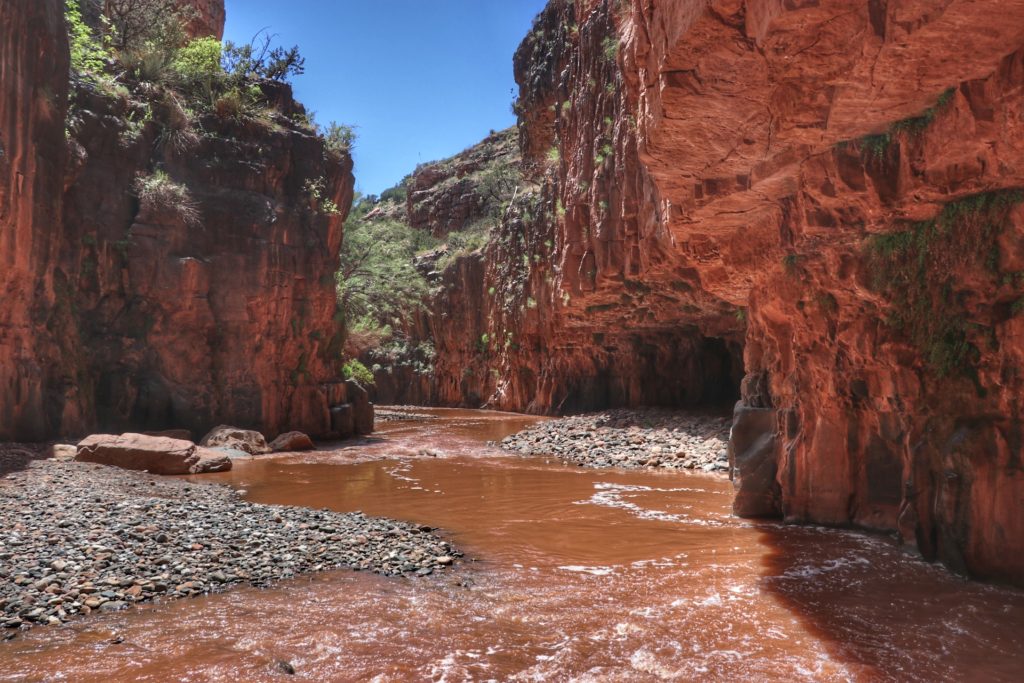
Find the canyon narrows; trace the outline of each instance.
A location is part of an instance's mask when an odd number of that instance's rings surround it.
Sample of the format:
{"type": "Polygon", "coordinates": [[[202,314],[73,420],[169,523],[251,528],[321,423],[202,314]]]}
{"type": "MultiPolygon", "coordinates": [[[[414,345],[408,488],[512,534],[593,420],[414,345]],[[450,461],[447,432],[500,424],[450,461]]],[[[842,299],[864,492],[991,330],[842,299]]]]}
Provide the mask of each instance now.
{"type": "Polygon", "coordinates": [[[262,31],[247,46],[224,41],[229,0],[0,0],[0,639],[0,678],[271,680],[286,674],[317,680],[505,679],[642,680],[1012,680],[1023,660],[1018,637],[1024,616],[1024,182],[1024,0],[549,0],[513,55],[515,124],[446,159],[421,164],[380,196],[357,193],[353,127],[319,124],[291,90],[305,60],[262,31]]]}
{"type": "MultiPolygon", "coordinates": [[[[515,56],[521,180],[480,249],[442,250],[417,261],[436,289],[404,334],[435,351],[434,363],[371,356],[386,398],[549,414],[622,406],[712,407],[740,398],[732,444],[737,513],[897,533],[903,543],[962,572],[1020,584],[1024,579],[1024,489],[1020,416],[1022,264],[1024,9],[1023,3],[929,2],[622,2],[552,0],[515,56]]],[[[382,196],[376,209],[434,234],[487,217],[489,184],[480,169],[508,165],[509,131],[449,160],[422,166],[404,183],[405,197],[382,196]]]]}

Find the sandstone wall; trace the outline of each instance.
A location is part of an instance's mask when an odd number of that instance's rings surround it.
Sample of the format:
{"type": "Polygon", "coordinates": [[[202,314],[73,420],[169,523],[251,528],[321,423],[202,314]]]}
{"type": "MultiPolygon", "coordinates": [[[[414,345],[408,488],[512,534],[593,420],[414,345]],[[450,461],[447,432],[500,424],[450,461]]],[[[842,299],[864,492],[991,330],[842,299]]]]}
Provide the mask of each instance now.
{"type": "Polygon", "coordinates": [[[67,311],[56,311],[53,272],[60,245],[61,196],[64,153],[64,129],[69,61],[61,3],[56,0],[11,0],[0,5],[0,298],[0,439],[42,439],[58,430],[81,428],[87,416],[87,408],[75,389],[74,366],[64,361],[63,353],[73,346],[73,331],[69,331],[67,311]]]}
{"type": "Polygon", "coordinates": [[[482,259],[483,282],[459,296],[484,311],[474,332],[512,341],[494,351],[470,388],[459,375],[471,364],[466,345],[437,361],[443,400],[451,402],[471,389],[492,406],[546,412],[604,404],[703,403],[736,390],[744,373],[736,448],[737,512],[895,532],[906,544],[972,574],[1024,583],[1024,476],[1019,412],[1022,290],[1024,109],[1024,2],[891,0],[782,3],[767,0],[687,2],[551,1],[516,55],[522,151],[536,189],[521,197],[482,259]],[[674,383],[688,391],[680,398],[665,387],[674,383]]]}
{"type": "Polygon", "coordinates": [[[335,317],[334,273],[342,237],[343,212],[327,213],[310,192],[311,182],[320,184],[324,199],[348,210],[353,186],[351,158],[328,155],[321,138],[289,122],[290,89],[278,86],[273,97],[285,110],[272,127],[205,117],[200,123],[209,133],[185,148],[161,143],[159,119],[137,128],[125,108],[137,105],[85,92],[79,99],[74,162],[66,179],[64,223],[66,245],[60,273],[68,279],[83,346],[89,349],[86,365],[98,423],[103,429],[186,427],[199,432],[221,422],[275,433],[293,428],[320,436],[331,432],[330,408],[341,401],[336,397],[341,331],[335,317]],[[188,191],[196,216],[191,221],[170,207],[139,200],[133,182],[160,172],[188,191]]]}
{"type": "Polygon", "coordinates": [[[198,435],[219,422],[260,429],[271,435],[294,428],[323,436],[365,425],[365,398],[340,381],[341,329],[336,319],[334,274],[354,182],[350,157],[327,152],[323,140],[292,120],[299,109],[288,87],[265,83],[265,95],[279,110],[272,120],[221,120],[209,115],[178,137],[166,134],[177,114],[173,98],[144,88],[112,95],[82,83],[67,118],[68,53],[60,0],[15,0],[0,7],[0,256],[4,303],[0,315],[0,438],[40,440],[92,430],[189,428],[198,435]],[[162,175],[186,196],[178,207],[142,198],[137,182],[162,175]]]}
{"type": "Polygon", "coordinates": [[[182,5],[193,10],[195,14],[195,18],[190,28],[190,33],[195,36],[213,36],[219,39],[223,38],[226,17],[225,0],[181,0],[182,5]]]}

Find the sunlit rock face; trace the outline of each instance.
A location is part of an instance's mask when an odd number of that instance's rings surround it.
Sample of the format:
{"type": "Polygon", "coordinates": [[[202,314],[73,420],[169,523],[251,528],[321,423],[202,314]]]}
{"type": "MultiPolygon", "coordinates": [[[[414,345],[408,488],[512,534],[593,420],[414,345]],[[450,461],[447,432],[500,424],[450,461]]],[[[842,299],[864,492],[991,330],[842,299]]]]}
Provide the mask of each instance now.
{"type": "Polygon", "coordinates": [[[706,405],[741,389],[742,406],[769,414],[744,423],[744,448],[758,443],[754,476],[738,476],[741,497],[759,514],[893,532],[924,555],[979,576],[1024,583],[1024,487],[1018,407],[1024,350],[1024,210],[1018,190],[1024,187],[1024,2],[812,2],[597,2],[552,0],[516,55],[523,166],[538,185],[513,207],[501,230],[464,278],[466,304],[481,312],[474,334],[504,340],[486,355],[487,374],[469,373],[469,346],[447,361],[439,346],[438,377],[448,402],[472,392],[490,406],[543,412],[637,403],[706,405]],[[749,432],[759,424],[768,439],[749,432]]]}
{"type": "Polygon", "coordinates": [[[337,268],[344,214],[351,201],[353,183],[351,158],[329,155],[322,140],[303,128],[288,123],[288,112],[295,110],[289,87],[265,86],[284,114],[268,127],[205,116],[200,125],[208,132],[187,149],[161,143],[156,125],[134,130],[119,101],[87,92],[78,96],[74,162],[65,181],[64,238],[67,248],[60,275],[68,279],[82,346],[89,350],[82,359],[97,420],[102,429],[157,429],[182,426],[200,434],[217,424],[259,429],[271,437],[293,428],[319,437],[331,432],[330,408],[345,402],[339,367],[342,332],[336,318],[335,272],[337,268]],[[133,184],[156,168],[189,193],[193,214],[140,198],[133,184]],[[311,183],[320,184],[319,199],[311,191],[311,183]],[[324,209],[328,200],[339,209],[324,209]]]}
{"type": "Polygon", "coordinates": [[[223,38],[226,16],[224,0],[180,0],[180,4],[193,13],[193,19],[189,27],[190,34],[196,36],[213,36],[219,39],[223,38]]]}
{"type": "Polygon", "coordinates": [[[286,86],[264,83],[265,96],[279,112],[265,124],[206,116],[197,123],[207,133],[176,140],[164,136],[158,121],[170,115],[168,100],[110,94],[87,86],[79,88],[68,115],[68,51],[61,0],[13,0],[0,6],[0,251],[3,305],[0,309],[0,439],[41,440],[93,430],[189,429],[199,435],[218,423],[260,429],[271,437],[293,428],[318,437],[338,433],[336,422],[363,424],[370,406],[347,421],[334,419],[332,411],[353,404],[352,391],[340,380],[341,327],[337,317],[334,274],[354,182],[350,157],[327,151],[323,140],[292,120],[302,111],[286,86]],[[137,183],[161,174],[182,200],[175,204],[146,199],[137,183]]]}

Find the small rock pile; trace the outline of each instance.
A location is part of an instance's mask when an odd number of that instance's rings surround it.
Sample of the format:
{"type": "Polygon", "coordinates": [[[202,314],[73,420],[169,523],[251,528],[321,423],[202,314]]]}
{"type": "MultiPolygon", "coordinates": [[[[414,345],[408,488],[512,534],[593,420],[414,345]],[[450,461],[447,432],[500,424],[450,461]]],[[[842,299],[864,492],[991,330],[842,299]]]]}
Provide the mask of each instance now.
{"type": "Polygon", "coordinates": [[[693,469],[709,472],[726,472],[728,468],[727,445],[731,421],[728,417],[703,415],[658,409],[616,409],[597,413],[567,417],[536,424],[528,429],[505,438],[500,444],[503,449],[523,455],[553,455],[581,466],[594,467],[693,469]]]}
{"type": "Polygon", "coordinates": [[[250,504],[228,487],[192,484],[98,465],[44,460],[0,479],[0,627],[13,628],[62,623],[78,615],[123,609],[138,602],[204,594],[241,583],[262,586],[303,573],[345,567],[388,575],[424,576],[453,563],[460,553],[425,527],[354,513],[343,514],[320,510],[250,504]]]}

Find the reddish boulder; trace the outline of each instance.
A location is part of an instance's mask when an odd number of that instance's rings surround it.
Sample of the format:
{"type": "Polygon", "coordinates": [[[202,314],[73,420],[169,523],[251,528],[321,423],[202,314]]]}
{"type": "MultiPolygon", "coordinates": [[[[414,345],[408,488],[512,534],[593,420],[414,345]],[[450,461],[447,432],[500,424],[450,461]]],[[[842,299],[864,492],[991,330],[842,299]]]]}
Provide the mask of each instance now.
{"type": "Polygon", "coordinates": [[[315,447],[311,438],[302,432],[292,431],[280,435],[269,444],[270,449],[274,452],[289,452],[313,450],[315,447]]]}
{"type": "Polygon", "coordinates": [[[733,504],[734,514],[745,517],[779,516],[780,511],[780,490],[776,478],[776,411],[766,408],[753,408],[738,404],[735,410],[729,445],[730,473],[736,492],[733,504]]]}
{"type": "Polygon", "coordinates": [[[191,468],[191,474],[201,474],[227,471],[231,470],[233,465],[229,455],[221,451],[197,447],[196,452],[199,458],[198,462],[191,468]]]}
{"type": "Polygon", "coordinates": [[[231,461],[225,455],[198,448],[190,441],[128,433],[119,436],[102,434],[89,436],[78,444],[78,452],[75,459],[80,462],[91,462],[164,475],[181,475],[230,470],[231,461]]]}
{"type": "Polygon", "coordinates": [[[270,453],[271,449],[267,444],[265,438],[260,432],[221,425],[213,429],[204,437],[200,443],[203,447],[212,448],[224,448],[236,450],[255,455],[260,455],[270,453]]]}
{"type": "Polygon", "coordinates": [[[186,429],[168,429],[170,430],[152,431],[146,431],[141,433],[147,436],[164,437],[189,441],[192,441],[192,435],[190,431],[186,429]]]}

